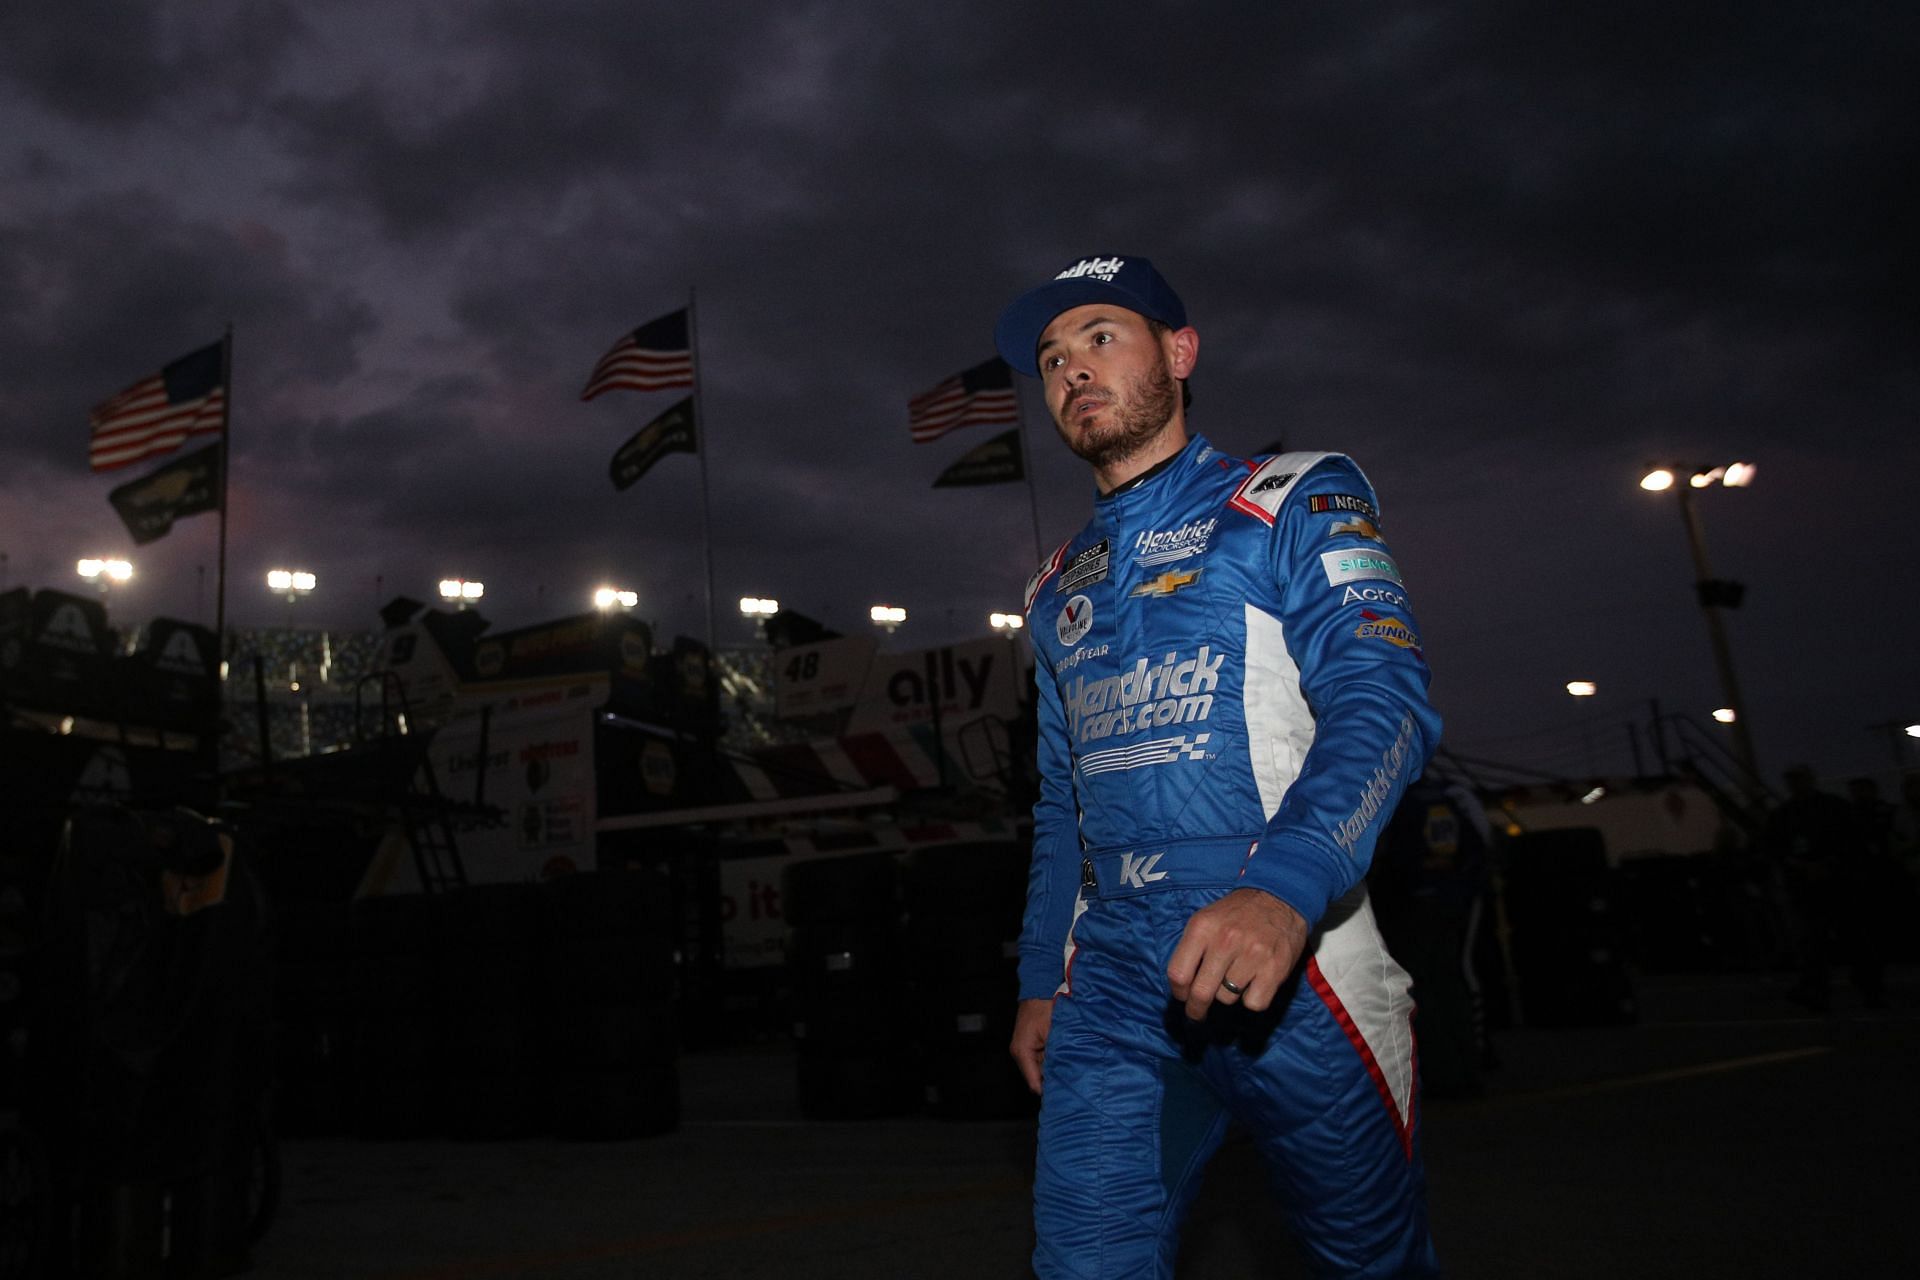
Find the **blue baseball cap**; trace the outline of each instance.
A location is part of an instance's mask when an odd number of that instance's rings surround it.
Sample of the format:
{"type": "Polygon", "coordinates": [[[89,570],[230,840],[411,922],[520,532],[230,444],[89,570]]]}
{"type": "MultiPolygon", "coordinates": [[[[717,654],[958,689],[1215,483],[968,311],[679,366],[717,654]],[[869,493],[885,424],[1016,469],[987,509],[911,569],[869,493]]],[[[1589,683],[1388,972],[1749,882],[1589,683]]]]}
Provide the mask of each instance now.
{"type": "Polygon", "coordinates": [[[1108,302],[1178,329],[1187,326],[1186,312],[1179,297],[1146,258],[1117,255],[1095,255],[1080,258],[1050,280],[1018,297],[1001,315],[995,327],[995,344],[1000,355],[1013,369],[1028,376],[1039,377],[1036,348],[1044,329],[1061,313],[1081,305],[1108,302]]]}

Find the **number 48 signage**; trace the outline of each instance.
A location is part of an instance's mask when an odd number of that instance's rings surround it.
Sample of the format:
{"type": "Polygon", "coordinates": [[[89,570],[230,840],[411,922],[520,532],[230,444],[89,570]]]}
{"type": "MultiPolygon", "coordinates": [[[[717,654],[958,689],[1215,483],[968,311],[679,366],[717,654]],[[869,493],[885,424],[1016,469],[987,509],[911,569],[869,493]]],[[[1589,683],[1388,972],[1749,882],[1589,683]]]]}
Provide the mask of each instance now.
{"type": "Polygon", "coordinates": [[[855,704],[861,692],[878,642],[873,637],[853,636],[785,649],[777,657],[775,667],[776,713],[783,718],[798,718],[843,710],[855,704]]]}

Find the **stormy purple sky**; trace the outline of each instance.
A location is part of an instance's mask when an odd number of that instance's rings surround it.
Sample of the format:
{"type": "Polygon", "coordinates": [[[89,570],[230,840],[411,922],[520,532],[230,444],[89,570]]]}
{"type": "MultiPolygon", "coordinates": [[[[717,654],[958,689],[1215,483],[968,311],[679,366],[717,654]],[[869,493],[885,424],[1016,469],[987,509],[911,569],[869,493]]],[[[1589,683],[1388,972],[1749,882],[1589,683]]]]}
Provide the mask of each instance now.
{"type": "MultiPolygon", "coordinates": [[[[576,398],[589,368],[620,332],[698,296],[722,643],[747,640],[730,602],[761,593],[848,630],[880,599],[911,610],[897,645],[983,633],[988,610],[1013,607],[1036,555],[1023,489],[929,490],[930,479],[987,432],[909,443],[905,399],[990,353],[990,325],[1005,299],[1087,251],[1151,255],[1183,293],[1203,339],[1193,424],[1225,449],[1332,448],[1355,454],[1382,492],[1386,532],[1408,576],[1451,742],[1466,752],[1578,772],[1584,719],[1601,760],[1648,696],[1701,715],[1720,701],[1675,501],[1635,487],[1647,460],[1756,461],[1757,485],[1701,498],[1715,570],[1750,584],[1732,635],[1763,759],[1845,773],[1891,762],[1873,723],[1920,716],[1915,594],[1916,362],[1916,18],[1910,6],[1848,3],[1716,6],[1011,4],[233,3],[14,5],[0,23],[0,540],[9,585],[71,586],[77,556],[130,549],[105,493],[145,469],[88,473],[87,407],[235,324],[237,372],[230,612],[240,624],[285,621],[262,576],[278,564],[320,575],[305,621],[371,626],[377,591],[428,598],[442,575],[484,578],[496,627],[573,612],[601,579],[633,586],[664,634],[701,629],[697,464],[673,455],[624,495],[606,481],[608,455],[673,396],[576,398]],[[1602,697],[1574,705],[1563,682],[1596,679],[1602,697]]],[[[139,553],[115,618],[210,615],[215,521],[200,516],[139,553]]],[[[1085,518],[1090,486],[1029,401],[1048,549],[1085,518]]]]}

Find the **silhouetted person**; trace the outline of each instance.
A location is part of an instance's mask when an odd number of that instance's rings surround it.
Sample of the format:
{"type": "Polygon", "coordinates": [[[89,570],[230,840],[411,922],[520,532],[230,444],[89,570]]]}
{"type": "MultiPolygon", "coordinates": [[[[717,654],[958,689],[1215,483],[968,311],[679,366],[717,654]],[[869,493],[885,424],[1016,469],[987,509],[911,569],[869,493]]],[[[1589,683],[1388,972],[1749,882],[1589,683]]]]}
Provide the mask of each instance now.
{"type": "Polygon", "coordinates": [[[1423,775],[1410,787],[1383,837],[1368,878],[1377,918],[1391,953],[1412,975],[1423,1092],[1436,1097],[1468,1097],[1483,1091],[1479,1068],[1483,1055],[1482,1020],[1473,957],[1488,869],[1489,834],[1484,812],[1473,795],[1432,775],[1423,775]]]}
{"type": "Polygon", "coordinates": [[[1817,1012],[1825,1012],[1830,1006],[1830,967],[1836,948],[1848,959],[1853,983],[1870,1007],[1884,1007],[1885,937],[1880,904],[1866,900],[1872,897],[1873,865],[1852,804],[1819,789],[1811,768],[1797,764],[1783,774],[1789,797],[1771,814],[1764,832],[1764,847],[1779,871],[1794,919],[1800,958],[1801,982],[1794,995],[1817,1012]]]}

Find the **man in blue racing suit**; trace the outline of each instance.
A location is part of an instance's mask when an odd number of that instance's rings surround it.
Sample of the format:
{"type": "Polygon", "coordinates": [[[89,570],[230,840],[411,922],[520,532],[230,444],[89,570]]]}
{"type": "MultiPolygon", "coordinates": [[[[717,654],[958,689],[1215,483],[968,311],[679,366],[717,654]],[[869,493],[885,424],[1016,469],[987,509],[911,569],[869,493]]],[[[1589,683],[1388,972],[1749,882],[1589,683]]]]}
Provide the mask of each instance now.
{"type": "Polygon", "coordinates": [[[1184,391],[1199,349],[1179,298],[1145,258],[1104,255],[1084,258],[1011,304],[995,329],[998,351],[1017,370],[1039,379],[1061,438],[1092,467],[1098,491],[1091,520],[1033,575],[1025,599],[1036,663],[1040,777],[1013,1055],[1042,1102],[1035,1188],[1036,1269],[1041,1276],[1171,1275],[1182,1222],[1204,1166],[1236,1118],[1258,1142],[1291,1225],[1317,1275],[1434,1276],[1415,1114],[1416,1084],[1408,977],[1383,948],[1363,882],[1377,837],[1440,737],[1418,633],[1371,486],[1348,458],[1317,452],[1238,460],[1187,434],[1184,391]]]}

